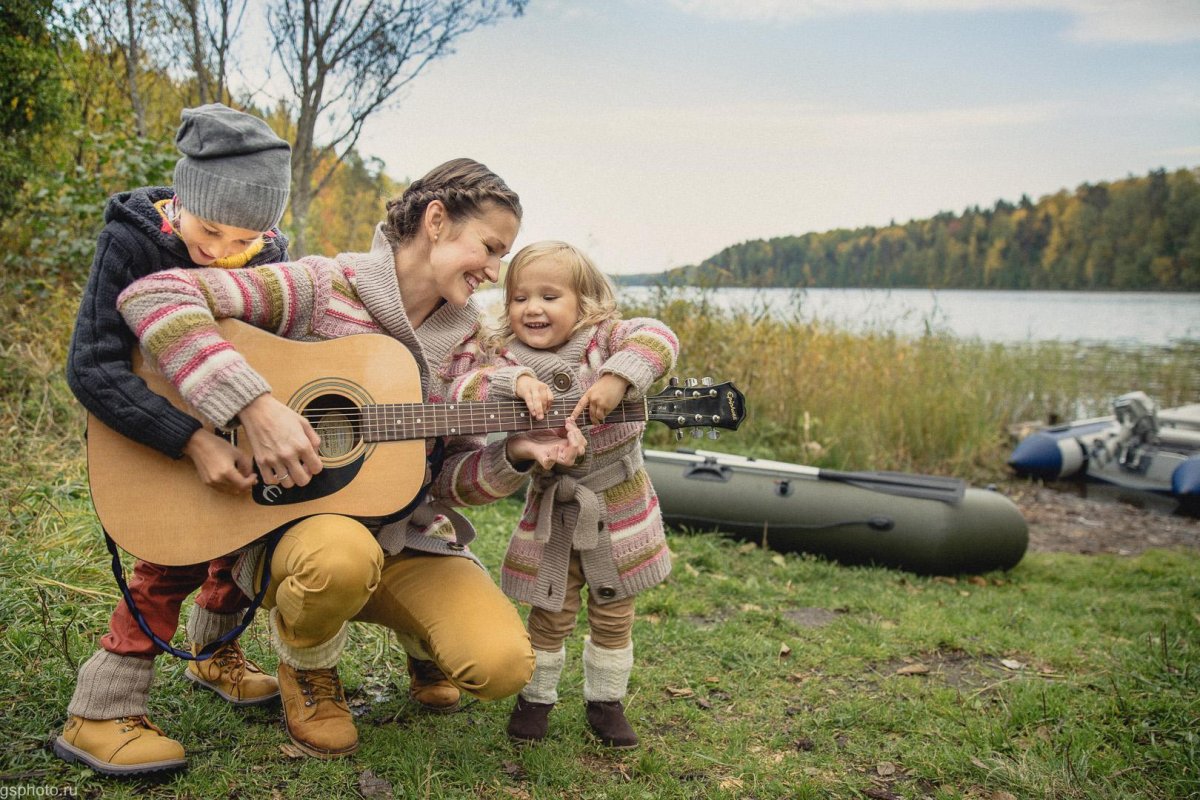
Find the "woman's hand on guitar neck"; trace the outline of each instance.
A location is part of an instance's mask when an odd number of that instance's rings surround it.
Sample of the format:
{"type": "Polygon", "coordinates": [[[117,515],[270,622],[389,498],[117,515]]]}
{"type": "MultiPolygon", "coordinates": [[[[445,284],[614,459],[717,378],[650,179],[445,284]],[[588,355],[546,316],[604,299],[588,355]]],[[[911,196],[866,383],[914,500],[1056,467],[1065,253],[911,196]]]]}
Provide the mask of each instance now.
{"type": "Polygon", "coordinates": [[[322,471],[323,466],[317,451],[320,440],[310,423],[300,414],[266,393],[255,399],[239,412],[238,416],[249,438],[254,458],[266,483],[277,483],[285,487],[308,485],[312,476],[322,471]]]}
{"type": "Polygon", "coordinates": [[[183,451],[193,463],[203,483],[217,491],[236,495],[250,490],[257,482],[251,458],[225,439],[202,427],[190,437],[183,451]]]}
{"type": "Polygon", "coordinates": [[[557,465],[572,466],[585,453],[587,441],[573,420],[568,419],[565,428],[536,430],[512,435],[506,440],[506,452],[511,462],[533,461],[547,471],[557,465]]]}

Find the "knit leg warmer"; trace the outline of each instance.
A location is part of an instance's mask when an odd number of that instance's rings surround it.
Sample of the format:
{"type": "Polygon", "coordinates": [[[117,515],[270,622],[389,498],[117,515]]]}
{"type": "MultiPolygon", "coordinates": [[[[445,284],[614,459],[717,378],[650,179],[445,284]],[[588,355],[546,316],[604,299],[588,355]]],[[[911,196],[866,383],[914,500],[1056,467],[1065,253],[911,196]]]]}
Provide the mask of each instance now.
{"type": "Polygon", "coordinates": [[[565,647],[561,647],[556,651],[547,651],[534,649],[535,659],[535,666],[530,682],[520,691],[520,696],[530,702],[554,705],[558,700],[557,686],[565,663],[565,647]]]}
{"type": "Polygon", "coordinates": [[[104,720],[148,714],[148,698],[154,675],[154,660],[150,659],[116,654],[100,649],[80,668],[74,693],[67,709],[69,714],[93,720],[104,720]]]}
{"type": "Polygon", "coordinates": [[[590,637],[585,639],[583,655],[584,677],[583,693],[585,701],[609,702],[622,700],[626,695],[633,664],[633,646],[632,641],[623,648],[617,649],[604,648],[594,645],[590,637]]]}
{"type": "Polygon", "coordinates": [[[208,610],[194,603],[190,610],[186,626],[187,638],[191,644],[201,647],[219,638],[235,628],[243,613],[219,614],[208,610]]]}
{"type": "Polygon", "coordinates": [[[348,623],[343,623],[338,632],[331,639],[312,647],[296,647],[284,641],[279,629],[279,608],[272,608],[269,619],[271,640],[281,661],[298,670],[328,669],[336,667],[348,636],[348,623]]]}

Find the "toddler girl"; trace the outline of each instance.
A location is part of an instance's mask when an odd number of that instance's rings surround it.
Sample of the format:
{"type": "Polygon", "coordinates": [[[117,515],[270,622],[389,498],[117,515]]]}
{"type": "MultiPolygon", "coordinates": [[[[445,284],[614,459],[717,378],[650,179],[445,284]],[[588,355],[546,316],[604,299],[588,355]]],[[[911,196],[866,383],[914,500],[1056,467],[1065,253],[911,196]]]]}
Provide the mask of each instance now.
{"type": "Polygon", "coordinates": [[[632,633],[635,594],[664,580],[671,568],[657,497],[642,464],[640,444],[645,422],[603,424],[604,417],[624,399],[641,396],[675,365],[679,342],[667,325],[647,317],[621,321],[610,283],[585,254],[567,243],[548,241],[526,246],[512,259],[505,282],[505,315],[498,332],[486,341],[493,365],[462,376],[451,387],[453,401],[523,398],[535,418],[543,418],[554,395],[582,395],[571,417],[586,411],[590,422],[586,455],[573,466],[534,470],[523,513],[504,559],[500,586],[511,598],[532,604],[527,625],[536,656],[535,673],[518,697],[506,730],[512,739],[529,742],[544,739],[565,659],[564,643],[575,627],[583,586],[588,586],[588,636],[582,651],[587,722],[603,744],[617,748],[632,748],[639,742],[622,708],[633,663],[632,633]]]}

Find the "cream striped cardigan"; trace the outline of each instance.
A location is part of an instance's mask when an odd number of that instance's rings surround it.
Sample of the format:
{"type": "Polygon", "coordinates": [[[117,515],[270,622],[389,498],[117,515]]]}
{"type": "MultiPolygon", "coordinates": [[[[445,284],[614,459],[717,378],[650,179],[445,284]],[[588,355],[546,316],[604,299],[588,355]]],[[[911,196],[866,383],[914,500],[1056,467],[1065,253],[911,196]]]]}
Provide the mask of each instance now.
{"type": "MultiPolygon", "coordinates": [[[[420,369],[423,395],[430,402],[441,402],[451,382],[482,364],[477,338],[480,310],[472,303],[458,309],[445,303],[415,331],[407,318],[397,285],[392,249],[379,229],[368,253],[342,253],[334,258],[308,257],[296,262],[238,270],[196,269],[161,271],[133,283],[119,296],[118,307],[150,358],[192,406],[216,425],[227,425],[242,408],[271,387],[220,335],[213,318],[236,318],[293,340],[316,341],[363,333],[384,333],[397,339],[413,353],[420,369]]],[[[438,554],[471,556],[464,548],[475,536],[468,521],[449,507],[486,504],[517,491],[530,473],[516,470],[506,457],[503,441],[485,446],[483,436],[448,437],[444,466],[425,503],[409,518],[380,527],[377,520],[362,520],[375,531],[385,552],[392,555],[407,547],[438,554]]]]}
{"type": "MultiPolygon", "coordinates": [[[[557,467],[549,475],[536,466],[521,519],[511,540],[502,566],[501,587],[510,597],[553,611],[562,609],[571,550],[578,550],[590,596],[601,603],[627,598],[662,581],[670,573],[671,563],[658,500],[639,455],[645,423],[600,424],[584,430],[589,445],[583,461],[573,467],[557,467]],[[599,496],[598,519],[584,512],[596,529],[584,531],[575,528],[583,510],[578,493],[580,485],[599,496]],[[547,521],[542,511],[550,492],[556,492],[552,515],[547,521]],[[548,538],[539,535],[539,518],[549,530],[548,538]]],[[[675,366],[679,347],[677,337],[664,323],[644,317],[622,321],[610,320],[580,331],[556,351],[534,350],[514,340],[489,366],[457,378],[449,389],[451,403],[513,398],[515,378],[531,372],[553,388],[555,374],[570,376],[570,389],[555,389],[556,394],[578,397],[602,375],[611,372],[631,382],[628,397],[641,397],[675,366]]]]}

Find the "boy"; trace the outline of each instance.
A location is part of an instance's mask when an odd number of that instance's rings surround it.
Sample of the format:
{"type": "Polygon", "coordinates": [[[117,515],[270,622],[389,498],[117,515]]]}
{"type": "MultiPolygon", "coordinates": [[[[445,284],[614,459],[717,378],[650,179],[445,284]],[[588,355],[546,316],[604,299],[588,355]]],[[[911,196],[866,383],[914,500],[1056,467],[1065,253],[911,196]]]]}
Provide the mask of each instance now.
{"type": "MultiPolygon", "coordinates": [[[[286,238],[278,230],[290,187],[290,146],[259,119],[217,103],[184,110],[175,141],[182,155],[175,167],[174,187],[146,187],[118,194],[110,200],[70,346],[66,376],[74,394],[89,411],[117,432],[175,458],[189,456],[205,484],[224,492],[246,492],[256,481],[249,458],[153,392],[130,369],[136,339],[117,311],[117,294],[137,278],[174,266],[235,267],[288,261],[286,238]]],[[[66,761],[80,761],[103,775],[123,776],[174,770],[186,764],[183,747],[148,720],[148,696],[153,677],[153,660],[161,651],[139,627],[123,599],[114,612],[100,649],[81,667],[64,730],[54,743],[55,752],[66,761]]],[[[138,561],[128,586],[145,621],[158,637],[168,642],[178,626],[181,604],[196,588],[201,588],[186,628],[193,653],[233,628],[249,601],[231,579],[232,556],[204,564],[169,568],[138,561]]],[[[189,661],[185,677],[236,705],[265,704],[278,696],[278,682],[244,657],[236,640],[221,647],[206,661],[189,661]]]]}

